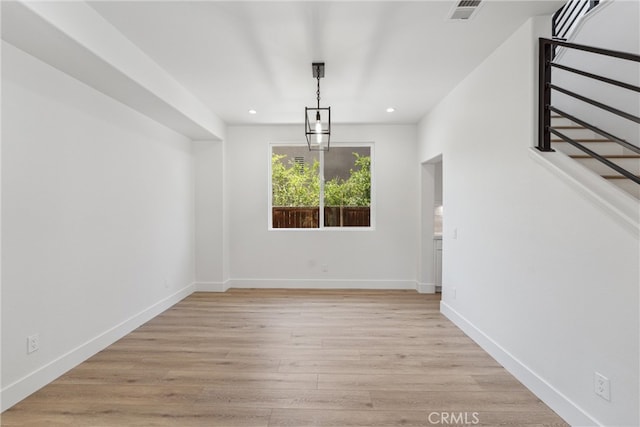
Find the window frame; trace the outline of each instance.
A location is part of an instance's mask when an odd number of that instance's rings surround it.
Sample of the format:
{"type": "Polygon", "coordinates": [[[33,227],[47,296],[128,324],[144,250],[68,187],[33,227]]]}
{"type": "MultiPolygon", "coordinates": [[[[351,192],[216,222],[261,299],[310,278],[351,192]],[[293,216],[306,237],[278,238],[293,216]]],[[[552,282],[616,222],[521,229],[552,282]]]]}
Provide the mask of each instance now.
{"type": "Polygon", "coordinates": [[[376,209],[375,162],[375,144],[372,142],[332,142],[330,146],[338,148],[361,147],[368,147],[370,151],[370,156],[371,162],[370,166],[371,186],[370,211],[370,224],[367,228],[363,226],[331,227],[324,226],[324,151],[319,151],[320,166],[319,170],[320,188],[319,213],[319,227],[315,228],[273,228],[273,212],[272,161],[273,147],[307,147],[307,143],[289,142],[272,142],[268,144],[267,157],[268,170],[267,189],[268,206],[267,225],[268,231],[303,232],[334,231],[374,231],[376,223],[376,209]]]}

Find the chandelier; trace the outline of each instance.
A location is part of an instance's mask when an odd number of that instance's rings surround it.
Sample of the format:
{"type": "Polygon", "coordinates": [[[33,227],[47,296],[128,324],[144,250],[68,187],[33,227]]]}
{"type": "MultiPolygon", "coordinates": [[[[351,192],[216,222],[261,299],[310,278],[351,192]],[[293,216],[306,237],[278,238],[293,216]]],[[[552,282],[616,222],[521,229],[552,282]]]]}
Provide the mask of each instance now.
{"type": "Polygon", "coordinates": [[[320,79],[324,77],[325,71],[325,63],[312,63],[313,77],[317,79],[317,107],[305,107],[305,130],[307,143],[310,151],[328,151],[330,143],[331,124],[330,111],[330,107],[320,107],[320,79]]]}

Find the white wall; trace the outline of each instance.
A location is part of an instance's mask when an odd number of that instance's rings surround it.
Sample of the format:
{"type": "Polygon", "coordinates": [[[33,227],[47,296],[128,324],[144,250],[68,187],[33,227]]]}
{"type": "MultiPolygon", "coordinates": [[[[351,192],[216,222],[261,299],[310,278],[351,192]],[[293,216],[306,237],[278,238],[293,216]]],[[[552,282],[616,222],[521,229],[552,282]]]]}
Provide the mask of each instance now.
{"type": "Polygon", "coordinates": [[[524,25],[477,68],[419,124],[419,160],[424,161],[443,154],[443,196],[446,213],[444,224],[443,311],[566,420],[575,425],[638,426],[640,421],[638,417],[639,351],[639,239],[637,234],[535,160],[536,123],[537,37],[549,33],[549,18],[534,18],[524,25]],[[594,370],[611,379],[611,401],[607,402],[594,394],[594,370]]]}
{"type": "MultiPolygon", "coordinates": [[[[609,0],[603,2],[583,18],[579,27],[573,34],[569,41],[574,43],[631,53],[640,54],[640,2],[627,0],[609,0]]],[[[558,69],[554,69],[552,73],[555,84],[636,116],[640,116],[640,101],[638,93],[620,88],[558,69]]],[[[567,49],[558,54],[556,62],[640,87],[640,63],[567,49]]],[[[637,145],[640,145],[640,134],[638,124],[552,90],[552,103],[565,111],[637,145]]]]}
{"type": "Polygon", "coordinates": [[[206,291],[223,291],[228,277],[227,268],[225,261],[227,255],[225,249],[227,236],[224,230],[225,219],[224,210],[224,143],[217,141],[196,141],[194,145],[195,188],[196,230],[195,238],[196,250],[196,285],[199,290],[206,291]]]}
{"type": "Polygon", "coordinates": [[[232,126],[227,129],[226,161],[228,184],[230,240],[230,266],[231,286],[303,287],[318,286],[332,287],[389,288],[415,288],[418,235],[418,201],[419,168],[415,161],[416,151],[416,126],[335,126],[332,130],[332,144],[342,142],[374,142],[373,178],[375,187],[375,230],[308,230],[268,230],[268,170],[270,155],[270,142],[304,142],[304,136],[300,126],[232,126]],[[328,265],[328,272],[321,272],[322,265],[328,265]]]}
{"type": "Polygon", "coordinates": [[[194,238],[193,160],[190,141],[140,114],[3,42],[2,52],[2,393],[4,409],[179,300],[193,289],[194,271],[194,238]],[[37,332],[40,337],[40,351],[26,355],[26,337],[37,332]]]}

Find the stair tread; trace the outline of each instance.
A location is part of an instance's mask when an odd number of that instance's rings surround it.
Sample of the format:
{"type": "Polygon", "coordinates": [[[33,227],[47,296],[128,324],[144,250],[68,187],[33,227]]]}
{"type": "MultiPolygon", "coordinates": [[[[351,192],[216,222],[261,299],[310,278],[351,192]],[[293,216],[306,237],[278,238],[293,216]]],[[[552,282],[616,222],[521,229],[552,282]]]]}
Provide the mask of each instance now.
{"type": "MultiPolygon", "coordinates": [[[[611,180],[628,179],[630,179],[622,175],[601,175],[603,178],[611,180]]],[[[640,178],[640,175],[634,175],[639,178],[640,178]]]]}
{"type": "MultiPolygon", "coordinates": [[[[640,159],[640,155],[601,155],[601,157],[615,159],[640,159]]],[[[569,157],[576,159],[589,159],[594,157],[587,155],[586,155],[570,155],[569,157]]]]}
{"type": "Polygon", "coordinates": [[[551,126],[551,128],[556,129],[586,129],[585,127],[581,126],[569,125],[565,125],[567,126],[551,126]]]}
{"type": "MultiPolygon", "coordinates": [[[[595,142],[606,143],[613,142],[612,140],[606,139],[597,139],[593,138],[589,139],[577,138],[571,138],[575,141],[580,142],[595,142]]],[[[552,139],[551,142],[567,142],[562,139],[552,139]]]]}

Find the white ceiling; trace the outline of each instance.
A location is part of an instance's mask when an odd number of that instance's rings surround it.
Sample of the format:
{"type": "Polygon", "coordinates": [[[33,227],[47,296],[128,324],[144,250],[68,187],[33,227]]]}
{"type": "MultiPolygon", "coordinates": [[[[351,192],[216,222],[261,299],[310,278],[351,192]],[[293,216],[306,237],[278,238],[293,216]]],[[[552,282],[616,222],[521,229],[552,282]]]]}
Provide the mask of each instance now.
{"type": "Polygon", "coordinates": [[[311,62],[318,61],[326,62],[326,76],[321,81],[321,106],[331,106],[334,123],[416,123],[530,16],[552,14],[564,1],[508,1],[484,0],[475,16],[470,21],[451,21],[446,19],[458,1],[444,1],[350,1],[292,2],[248,1],[110,1],[88,2],[91,6],[227,123],[303,123],[305,106],[315,106],[316,80],[312,77],[311,62]],[[388,106],[397,110],[390,114],[385,111],[388,106]],[[258,111],[254,116],[247,113],[250,108],[258,111]]]}

